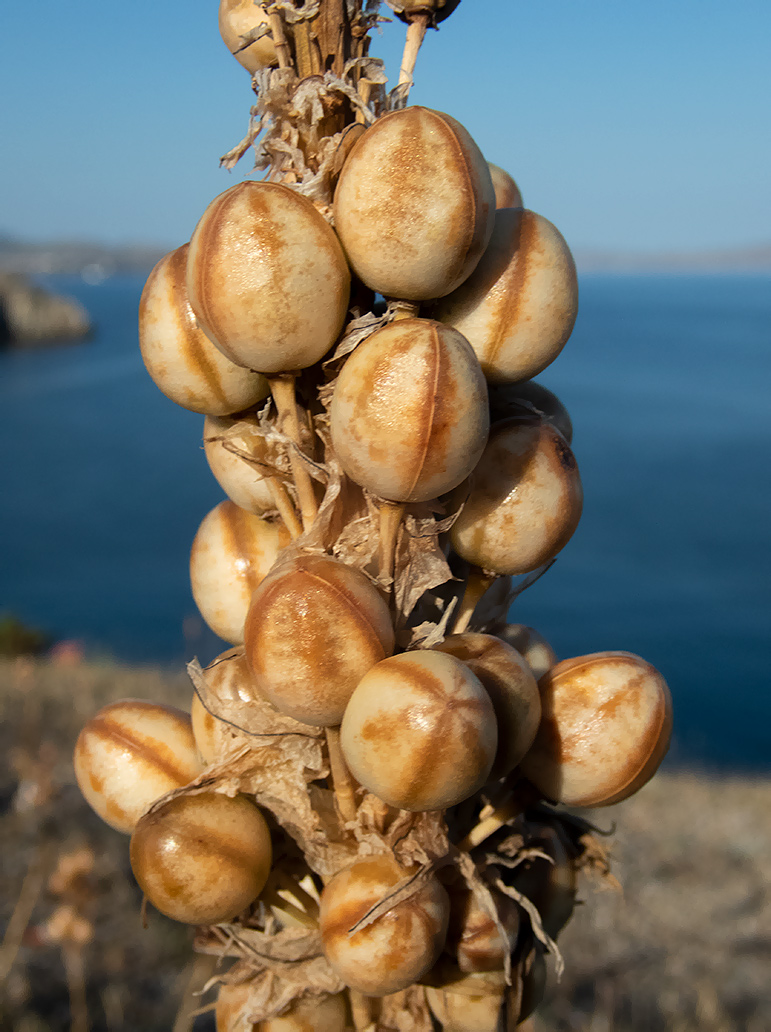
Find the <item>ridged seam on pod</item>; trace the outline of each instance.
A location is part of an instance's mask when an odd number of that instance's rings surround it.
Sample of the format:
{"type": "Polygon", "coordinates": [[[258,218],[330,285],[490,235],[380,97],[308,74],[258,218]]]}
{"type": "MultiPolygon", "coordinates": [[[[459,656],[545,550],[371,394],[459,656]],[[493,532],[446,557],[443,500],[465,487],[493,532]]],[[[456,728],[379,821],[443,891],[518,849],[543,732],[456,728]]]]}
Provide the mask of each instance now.
{"type": "Polygon", "coordinates": [[[466,129],[447,114],[420,107],[412,107],[383,116],[361,137],[345,162],[334,197],[335,227],[352,268],[366,285],[386,296],[420,301],[441,297],[458,287],[472,272],[487,246],[493,227],[495,196],[487,163],[466,129]]]}
{"type": "Polygon", "coordinates": [[[521,765],[526,776],[546,797],[570,805],[587,807],[609,805],[631,796],[653,776],[668,748],[672,723],[672,706],[668,687],[658,671],[641,657],[626,652],[602,652],[565,660],[553,667],[539,682],[544,716],[534,743],[521,765]]]}
{"type": "Polygon", "coordinates": [[[272,35],[268,33],[246,46],[242,37],[262,25],[268,26],[269,18],[267,13],[256,4],[254,0],[220,0],[218,16],[219,31],[224,43],[238,62],[252,74],[262,69],[277,65],[278,59],[272,35]]]}
{"type": "Polygon", "coordinates": [[[192,545],[190,559],[190,575],[193,598],[205,622],[220,638],[233,644],[242,643],[244,623],[253,593],[275,562],[282,548],[289,544],[290,536],[283,524],[270,522],[241,509],[230,500],[225,500],[209,512],[201,523],[192,545]]]}
{"type": "Polygon", "coordinates": [[[348,477],[380,497],[397,502],[424,502],[452,489],[474,468],[486,444],[489,427],[486,384],[475,356],[463,336],[432,320],[407,319],[394,322],[373,334],[359,346],[347,360],[336,383],[330,413],[330,428],[335,451],[348,477]]]}
{"type": "Polygon", "coordinates": [[[327,556],[301,555],[280,564],[262,583],[253,596],[245,627],[246,656],[259,690],[280,712],[313,726],[333,726],[339,724],[349,699],[362,676],[376,663],[393,653],[394,632],[388,607],[367,577],[356,569],[327,556]]]}
{"type": "Polygon", "coordinates": [[[522,207],[522,197],[517,184],[510,174],[500,167],[488,161],[488,165],[495,193],[496,203],[496,209],[522,207]]]}
{"type": "Polygon", "coordinates": [[[225,493],[239,508],[256,515],[275,509],[275,501],[268,482],[261,468],[225,447],[225,439],[258,461],[271,458],[269,445],[259,431],[254,417],[235,418],[209,416],[204,423],[203,439],[205,455],[212,473],[225,493]]]}
{"type": "Polygon", "coordinates": [[[550,560],[565,546],[577,527],[582,509],[583,495],[576,461],[567,443],[555,428],[547,423],[533,425],[512,419],[493,426],[488,443],[471,479],[471,489],[462,512],[450,531],[452,546],[461,557],[483,569],[510,575],[531,572],[550,560]]]}
{"type": "Polygon", "coordinates": [[[491,700],[476,675],[455,657],[431,650],[418,650],[400,654],[375,665],[359,682],[346,709],[341,728],[341,747],[351,772],[364,787],[392,806],[412,811],[445,809],[468,798],[486,782],[497,750],[497,728],[491,700]]]}
{"type": "Polygon", "coordinates": [[[187,286],[190,302],[201,326],[217,346],[235,363],[269,375],[308,367],[320,360],[333,344],[344,325],[350,290],[350,273],[337,236],[309,200],[282,184],[246,181],[217,196],[206,209],[191,238],[187,267],[187,286]]]}
{"type": "Polygon", "coordinates": [[[434,314],[439,320],[455,327],[466,336],[477,354],[489,382],[515,382],[532,377],[548,366],[559,354],[572,332],[578,309],[578,290],[575,264],[563,237],[548,220],[525,208],[496,210],[494,231],[484,255],[469,278],[456,290],[437,304],[434,314]]]}
{"type": "Polygon", "coordinates": [[[143,813],[161,796],[192,781],[202,768],[196,749],[190,717],[175,707],[127,698],[107,705],[85,724],[76,741],[73,760],[77,782],[86,801],[108,825],[124,833],[130,833],[143,813]]]}
{"type": "Polygon", "coordinates": [[[256,404],[267,396],[270,387],[263,376],[233,363],[211,342],[198,324],[189,301],[185,282],[188,248],[186,244],[163,257],[150,273],[142,293],[139,309],[139,342],[143,361],[156,386],[171,400],[182,407],[201,414],[222,415],[240,411],[256,404]]]}
{"type": "Polygon", "coordinates": [[[449,914],[449,902],[446,892],[435,876],[430,876],[415,894],[395,905],[369,925],[351,934],[350,929],[397,884],[415,870],[402,868],[391,855],[377,855],[360,860],[336,874],[322,891],[320,907],[320,928],[324,952],[332,968],[347,985],[368,995],[381,996],[405,989],[417,981],[433,966],[444,944],[449,914]]]}

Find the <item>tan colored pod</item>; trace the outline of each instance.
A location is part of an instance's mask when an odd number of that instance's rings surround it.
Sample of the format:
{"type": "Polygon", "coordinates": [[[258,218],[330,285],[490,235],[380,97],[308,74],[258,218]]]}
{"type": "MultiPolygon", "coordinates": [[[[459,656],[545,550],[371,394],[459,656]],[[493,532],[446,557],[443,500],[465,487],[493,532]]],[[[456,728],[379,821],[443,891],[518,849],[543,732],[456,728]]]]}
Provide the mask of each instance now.
{"type": "Polygon", "coordinates": [[[460,971],[466,974],[500,971],[504,969],[505,957],[513,952],[516,946],[520,927],[520,912],[516,902],[496,889],[490,889],[499,920],[506,934],[502,936],[497,924],[486,908],[482,907],[466,885],[462,883],[449,890],[451,910],[445,951],[453,956],[460,971]]]}
{"type": "Polygon", "coordinates": [[[334,971],[349,987],[371,996],[380,996],[401,991],[420,979],[435,964],[444,944],[449,914],[449,902],[446,892],[434,875],[430,876],[415,894],[399,903],[365,927],[351,934],[349,930],[377,904],[402,880],[418,870],[402,868],[390,854],[368,857],[339,872],[328,883],[322,892],[320,906],[320,928],[324,952],[334,971]]]}
{"type": "Polygon", "coordinates": [[[557,555],[574,533],[581,515],[583,498],[581,483],[575,458],[561,434],[548,423],[531,423],[507,420],[493,427],[483,455],[472,475],[470,492],[460,515],[450,531],[452,546],[463,559],[484,569],[500,574],[516,575],[533,571],[557,555]]]}
{"type": "Polygon", "coordinates": [[[344,164],[334,197],[335,227],[351,267],[366,285],[385,296],[420,301],[441,297],[458,287],[473,271],[486,247],[492,231],[496,199],[487,163],[466,129],[449,115],[418,106],[390,113],[380,118],[359,140],[344,164]]]}
{"type": "Polygon", "coordinates": [[[521,765],[523,773],[547,798],[570,805],[589,807],[609,805],[631,796],[653,776],[667,751],[672,728],[672,707],[669,689],[659,672],[639,656],[623,652],[602,652],[561,661],[539,681],[544,718],[533,746],[521,765]]]}
{"type": "Polygon", "coordinates": [[[498,727],[498,747],[489,780],[498,780],[512,771],[532,745],[541,719],[541,701],[536,680],[524,658],[509,645],[493,635],[468,632],[447,637],[436,649],[454,656],[468,666],[479,679],[491,699],[498,727]]]}
{"type": "Polygon", "coordinates": [[[568,444],[572,444],[573,430],[571,418],[566,408],[556,395],[537,381],[528,380],[513,384],[500,384],[490,385],[489,392],[490,412],[491,424],[512,417],[521,417],[530,413],[554,425],[565,438],[568,444]]]}
{"type": "Polygon", "coordinates": [[[201,523],[191,548],[190,571],[192,594],[199,611],[209,627],[224,640],[234,644],[242,644],[244,623],[253,593],[275,562],[280,552],[292,539],[282,523],[271,523],[241,509],[230,500],[226,500],[210,511],[201,523]]]}
{"type": "Polygon", "coordinates": [[[452,656],[430,650],[415,650],[383,660],[363,676],[349,702],[341,726],[341,747],[352,774],[365,788],[392,806],[412,811],[445,809],[467,799],[486,782],[496,753],[498,737],[494,712],[489,696],[471,670],[452,656]]]}
{"type": "Polygon", "coordinates": [[[253,74],[262,69],[278,65],[278,59],[272,35],[268,33],[247,45],[242,37],[261,25],[267,25],[269,21],[267,13],[252,0],[220,0],[218,18],[220,35],[228,49],[240,64],[253,74]]]}
{"type": "Polygon", "coordinates": [[[524,848],[537,850],[546,856],[536,856],[523,861],[514,868],[503,872],[504,881],[533,902],[538,910],[544,930],[552,939],[556,938],[571,918],[575,905],[577,889],[576,873],[567,851],[562,835],[557,827],[546,824],[535,824],[527,822],[524,848]]]}
{"type": "Polygon", "coordinates": [[[120,832],[131,833],[139,819],[158,798],[189,783],[200,773],[202,766],[196,748],[190,718],[186,713],[174,707],[128,698],[109,704],[88,721],[79,734],[74,751],[74,766],[78,785],[87,802],[106,823],[120,832]]]}
{"type": "Polygon", "coordinates": [[[339,724],[353,690],[367,671],[394,650],[394,633],[388,606],[367,577],[358,570],[328,556],[304,554],[282,563],[264,580],[254,595],[245,624],[245,644],[247,659],[258,689],[280,712],[313,726],[333,726],[339,724]]]}
{"type": "Polygon", "coordinates": [[[500,167],[492,163],[488,163],[495,194],[496,209],[522,207],[522,198],[521,193],[516,182],[510,174],[500,167]]]}
{"type": "Polygon", "coordinates": [[[185,283],[188,248],[186,244],[161,259],[150,273],[141,297],[139,311],[139,341],[143,361],[156,386],[171,400],[186,409],[203,414],[222,415],[240,411],[256,404],[268,395],[269,387],[265,377],[230,361],[209,339],[199,326],[189,302],[185,283]]]}
{"type": "Polygon", "coordinates": [[[575,264],[563,237],[549,221],[528,209],[499,209],[495,214],[495,227],[487,250],[471,276],[456,290],[436,305],[435,317],[456,328],[466,336],[477,354],[486,377],[491,383],[516,382],[530,378],[548,366],[559,354],[572,332],[578,309],[578,291],[575,264]]]}
{"type": "Polygon", "coordinates": [[[227,496],[241,509],[252,514],[259,515],[275,508],[275,502],[268,481],[258,465],[254,465],[223,445],[226,440],[258,461],[270,459],[270,449],[263,436],[258,430],[256,420],[252,415],[239,418],[209,416],[205,419],[203,437],[205,455],[212,473],[227,496]]]}
{"type": "Polygon", "coordinates": [[[533,628],[523,624],[509,624],[504,627],[496,630],[496,636],[516,650],[526,660],[537,682],[552,667],[556,664],[557,658],[553,649],[546,639],[533,628]]]}
{"type": "Polygon", "coordinates": [[[409,22],[411,15],[430,13],[436,22],[441,22],[455,10],[461,0],[387,0],[389,5],[403,22],[409,22]]]}
{"type": "Polygon", "coordinates": [[[501,1023],[505,992],[504,987],[496,988],[481,982],[476,992],[472,974],[463,981],[462,992],[454,991],[454,985],[447,989],[431,987],[426,988],[427,1003],[434,1017],[440,1022],[443,1032],[515,1032],[518,1022],[514,1019],[501,1023]]]}
{"type": "Polygon", "coordinates": [[[270,375],[312,366],[329,350],[343,327],[350,293],[350,273],[335,233],[309,200],[282,184],[247,181],[230,188],[211,202],[192,234],[187,266],[187,287],[191,305],[202,328],[222,352],[236,364],[270,375]]]}
{"type": "Polygon", "coordinates": [[[220,986],[216,1006],[216,1032],[344,1032],[348,1027],[345,995],[341,993],[330,995],[310,995],[297,999],[280,1015],[254,1023],[249,1020],[249,999],[252,983],[247,982],[220,986]]]}
{"type": "Polygon", "coordinates": [[[264,888],[272,862],[272,849],[268,826],[260,811],[245,795],[231,797],[214,792],[175,796],[141,818],[131,836],[130,861],[135,878],[146,897],[160,912],[175,920],[192,924],[216,924],[231,920],[254,900],[264,888]]]}
{"type": "Polygon", "coordinates": [[[463,336],[432,320],[406,319],[389,324],[366,339],[347,360],[336,383],[330,413],[330,426],[335,452],[349,478],[379,496],[398,503],[430,500],[458,485],[476,465],[486,444],[489,428],[486,385],[474,353],[463,336]]]}
{"type": "MultiPolygon", "coordinates": [[[[203,673],[212,699],[230,700],[249,703],[255,701],[259,696],[242,647],[224,651],[207,666],[203,673]]],[[[191,710],[192,729],[198,750],[206,764],[217,762],[232,748],[236,738],[236,729],[205,707],[198,694],[194,692],[191,710]]]]}

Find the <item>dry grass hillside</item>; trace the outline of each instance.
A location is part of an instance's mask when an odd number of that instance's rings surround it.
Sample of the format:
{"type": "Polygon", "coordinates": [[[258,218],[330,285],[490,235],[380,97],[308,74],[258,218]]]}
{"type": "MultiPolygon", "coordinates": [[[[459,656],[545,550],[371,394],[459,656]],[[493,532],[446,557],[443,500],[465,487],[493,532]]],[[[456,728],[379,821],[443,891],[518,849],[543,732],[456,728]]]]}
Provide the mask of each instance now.
{"type": "MultiPolygon", "coordinates": [[[[80,726],[99,706],[122,697],[151,698],[188,706],[191,693],[186,677],[147,669],[67,662],[56,664],[20,660],[0,662],[0,825],[4,873],[0,903],[0,1028],[23,1032],[68,1029],[99,1032],[211,1030],[211,1016],[190,1018],[196,1003],[186,991],[205,979],[207,959],[190,960],[189,931],[151,912],[147,930],[140,921],[140,895],[130,874],[127,838],[107,828],[90,811],[75,788],[69,753],[80,726]]],[[[547,998],[535,1021],[536,1032],[768,1032],[771,1018],[771,780],[719,779],[667,772],[627,803],[593,815],[600,827],[617,826],[612,845],[615,872],[624,887],[623,894],[583,886],[585,904],[560,940],[567,971],[558,986],[551,968],[547,998]]]]}

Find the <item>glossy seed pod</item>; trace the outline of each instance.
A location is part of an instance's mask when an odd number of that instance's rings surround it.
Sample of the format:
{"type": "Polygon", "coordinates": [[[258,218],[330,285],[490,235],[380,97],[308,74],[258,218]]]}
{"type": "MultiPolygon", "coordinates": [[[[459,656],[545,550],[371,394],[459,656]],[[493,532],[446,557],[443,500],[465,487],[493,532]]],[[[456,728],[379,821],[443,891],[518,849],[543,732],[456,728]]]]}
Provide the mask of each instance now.
{"type": "Polygon", "coordinates": [[[504,627],[496,630],[496,636],[516,650],[526,660],[537,682],[557,661],[556,654],[549,643],[534,628],[521,624],[509,624],[504,627]]]}
{"type": "Polygon", "coordinates": [[[224,446],[226,441],[252,457],[258,462],[271,459],[270,449],[263,435],[259,433],[255,418],[250,416],[240,418],[222,417],[207,417],[204,424],[203,438],[205,455],[212,473],[228,498],[244,511],[258,515],[275,508],[275,502],[269,484],[260,467],[251,463],[224,446]]]}
{"type": "Polygon", "coordinates": [[[511,898],[496,890],[491,891],[500,922],[507,933],[504,938],[488,911],[480,905],[465,883],[450,890],[451,911],[445,950],[453,956],[460,971],[466,974],[497,971],[503,971],[506,955],[512,953],[517,943],[520,921],[519,908],[511,898]]]}
{"type": "Polygon", "coordinates": [[[214,508],[203,520],[193,542],[190,559],[190,571],[192,594],[199,611],[209,627],[224,640],[234,644],[243,642],[243,627],[253,593],[275,562],[280,552],[292,539],[282,523],[271,523],[241,509],[231,501],[226,500],[214,508]]]}
{"type": "Polygon", "coordinates": [[[351,267],[366,285],[385,296],[420,301],[444,296],[462,283],[473,271],[486,247],[492,231],[496,198],[486,161],[466,129],[447,114],[416,106],[383,115],[359,140],[344,164],[334,198],[335,227],[351,267]]]}
{"type": "Polygon", "coordinates": [[[459,330],[467,337],[478,356],[487,379],[492,383],[521,381],[536,375],[557,357],[572,332],[578,309],[578,288],[574,261],[561,234],[548,220],[526,209],[510,208],[496,211],[494,232],[484,255],[471,276],[456,290],[435,307],[435,317],[459,330]]]}
{"type": "Polygon", "coordinates": [[[407,319],[393,322],[366,339],[347,360],[336,383],[330,414],[330,426],[335,452],[349,478],[382,498],[398,502],[426,501],[448,491],[461,482],[475,466],[486,444],[489,428],[486,385],[477,360],[463,336],[431,320],[407,319]]]}
{"type": "Polygon", "coordinates": [[[523,861],[514,868],[503,872],[504,881],[533,902],[539,912],[544,929],[551,938],[556,939],[571,917],[575,906],[577,886],[576,873],[559,829],[546,823],[537,824],[528,821],[525,848],[536,849],[549,858],[537,857],[523,861]]]}
{"type": "Polygon", "coordinates": [[[242,794],[231,798],[215,792],[176,796],[141,818],[131,836],[130,859],[134,875],[145,896],[160,912],[177,921],[192,924],[216,924],[231,920],[251,903],[262,891],[270,871],[272,852],[268,826],[258,808],[242,794]]]}
{"type": "Polygon", "coordinates": [[[436,22],[441,22],[451,14],[459,6],[460,0],[388,0],[389,5],[403,22],[409,22],[411,16],[427,13],[433,16],[436,22]]]}
{"type": "Polygon", "coordinates": [[[510,174],[500,167],[488,162],[490,172],[495,194],[496,209],[522,207],[522,196],[517,184],[510,174]]]}
{"type": "Polygon", "coordinates": [[[237,364],[269,375],[312,366],[329,350],[343,327],[350,291],[350,273],[335,233],[309,200],[282,184],[249,181],[236,185],[214,199],[204,213],[191,238],[187,266],[187,288],[191,305],[202,328],[226,356],[237,364]]]}
{"type": "Polygon", "coordinates": [[[220,0],[218,21],[220,34],[226,46],[240,64],[253,74],[262,69],[278,65],[278,59],[272,35],[269,33],[246,45],[242,37],[261,25],[267,25],[269,20],[267,13],[252,0],[220,0]]]}
{"type": "Polygon", "coordinates": [[[489,778],[491,781],[500,779],[512,771],[532,745],[541,719],[541,702],[536,680],[523,657],[506,643],[493,635],[468,632],[447,637],[436,649],[460,659],[477,676],[490,697],[495,714],[498,730],[498,747],[489,778]]]}
{"type": "Polygon", "coordinates": [[[500,574],[516,575],[533,571],[554,557],[567,543],[577,527],[582,510],[583,494],[576,461],[564,438],[549,423],[537,424],[508,420],[493,426],[485,451],[472,476],[470,492],[460,515],[450,532],[452,546],[463,559],[484,569],[500,574]]]}
{"type": "Polygon", "coordinates": [[[501,1023],[503,1019],[502,1011],[505,994],[504,987],[490,987],[482,982],[476,990],[473,974],[463,981],[462,992],[454,991],[455,985],[447,989],[426,987],[426,997],[430,1010],[441,1026],[443,1032],[515,1032],[519,1021],[506,1015],[505,1023],[501,1023]]]}
{"type": "Polygon", "coordinates": [[[257,1022],[249,1022],[249,997],[251,984],[247,982],[220,986],[216,1007],[216,1032],[344,1032],[348,1027],[347,1009],[345,994],[323,995],[311,995],[297,999],[282,1013],[272,1018],[257,1022]]]}
{"type": "Polygon", "coordinates": [[[551,423],[565,438],[568,444],[572,443],[573,433],[572,421],[566,408],[555,394],[536,381],[527,380],[520,383],[491,385],[489,391],[491,424],[510,417],[520,417],[524,414],[532,413],[551,423]]]}
{"type": "Polygon", "coordinates": [[[341,728],[341,746],[347,763],[355,778],[372,793],[393,806],[412,811],[445,809],[468,798],[486,782],[496,753],[498,737],[494,712],[489,696],[471,670],[452,656],[429,650],[415,650],[386,659],[373,668],[361,679],[346,709],[341,728]]]}
{"type": "Polygon", "coordinates": [[[254,594],[245,625],[245,646],[247,659],[260,692],[285,715],[314,726],[331,726],[339,724],[355,686],[369,669],[394,651],[394,632],[388,607],[377,590],[362,572],[330,557],[304,554],[279,565],[254,594]]]}
{"type": "Polygon", "coordinates": [[[199,326],[189,302],[185,281],[188,249],[186,244],[164,257],[152,270],[143,290],[139,310],[139,341],[143,361],[156,386],[169,398],[181,407],[203,414],[222,415],[239,411],[255,405],[270,393],[266,377],[231,362],[209,339],[199,326]]]}
{"type": "Polygon", "coordinates": [[[134,699],[126,699],[107,705],[88,721],[79,734],[74,751],[74,768],[79,787],[87,802],[106,823],[120,832],[131,833],[142,814],[161,796],[190,782],[201,772],[202,765],[197,752],[189,716],[178,708],[134,699]]]}
{"type": "Polygon", "coordinates": [[[349,987],[371,996],[380,996],[403,990],[417,981],[434,965],[444,945],[449,914],[449,902],[445,889],[432,875],[414,895],[398,903],[367,926],[349,935],[350,929],[403,879],[417,869],[403,869],[390,854],[367,857],[338,873],[328,883],[321,894],[320,913],[320,928],[324,952],[332,968],[349,987]]]}
{"type": "Polygon", "coordinates": [[[659,672],[639,656],[623,652],[602,652],[561,661],[538,682],[542,697],[543,719],[534,743],[521,765],[523,773],[547,798],[570,805],[590,807],[609,805],[631,796],[653,776],[668,748],[672,724],[672,705],[668,687],[659,672]]]}
{"type": "MultiPolygon", "coordinates": [[[[211,698],[244,702],[252,702],[259,694],[248,666],[244,652],[240,649],[229,649],[221,654],[203,671],[211,698]]],[[[196,691],[194,692],[191,709],[192,729],[198,751],[206,764],[211,764],[224,757],[236,740],[234,728],[216,716],[204,706],[196,691]]]]}

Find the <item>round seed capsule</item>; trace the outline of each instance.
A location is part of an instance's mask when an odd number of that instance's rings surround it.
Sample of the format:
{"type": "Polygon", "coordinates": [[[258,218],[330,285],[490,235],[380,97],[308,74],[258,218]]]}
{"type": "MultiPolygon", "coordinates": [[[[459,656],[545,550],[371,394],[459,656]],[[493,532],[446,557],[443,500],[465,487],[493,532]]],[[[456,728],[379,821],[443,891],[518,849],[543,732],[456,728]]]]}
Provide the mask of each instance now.
{"type": "Polygon", "coordinates": [[[488,163],[495,194],[496,209],[522,207],[522,197],[516,182],[505,170],[494,164],[488,163]]]}
{"type": "MultiPolygon", "coordinates": [[[[259,696],[242,649],[230,649],[220,654],[205,670],[206,682],[214,699],[228,699],[249,703],[259,696]]],[[[193,696],[191,711],[192,729],[198,751],[206,764],[211,764],[223,758],[235,740],[234,728],[207,710],[196,692],[193,696]]]]}
{"type": "Polygon", "coordinates": [[[320,928],[325,955],[333,969],[348,986],[368,995],[379,996],[403,990],[417,981],[434,965],[444,945],[449,913],[449,902],[446,892],[435,877],[431,876],[413,896],[399,903],[365,927],[350,935],[350,929],[398,883],[413,871],[402,868],[390,855],[378,855],[361,860],[335,875],[323,889],[320,906],[320,928]]]}
{"type": "Polygon", "coordinates": [[[267,33],[249,44],[245,44],[243,36],[262,25],[267,26],[269,18],[265,11],[255,4],[253,0],[220,0],[218,21],[220,34],[226,46],[240,64],[253,74],[262,69],[278,65],[278,59],[272,35],[267,33]]]}
{"type": "Polygon", "coordinates": [[[189,715],[174,707],[129,698],[107,705],[88,721],[79,734],[74,751],[74,766],[78,785],[87,802],[106,823],[120,832],[131,833],[140,817],[160,797],[191,782],[203,769],[196,748],[189,715]]]}
{"type": "Polygon", "coordinates": [[[469,797],[486,782],[496,753],[498,736],[492,702],[476,676],[460,660],[436,651],[421,650],[404,653],[378,663],[361,679],[346,709],[341,728],[341,746],[347,763],[355,778],[376,796],[393,806],[412,811],[445,809],[469,797]]]}
{"type": "Polygon", "coordinates": [[[489,390],[490,412],[491,424],[510,417],[522,417],[530,412],[555,426],[570,445],[573,437],[572,421],[566,408],[554,393],[536,381],[529,380],[514,384],[505,384],[491,385],[489,390]]]}
{"type": "Polygon", "coordinates": [[[465,885],[450,890],[451,913],[445,950],[455,957],[459,970],[466,974],[497,971],[503,971],[506,955],[512,953],[517,943],[520,921],[519,909],[513,900],[496,890],[491,890],[499,919],[507,935],[502,937],[497,925],[486,909],[480,906],[473,894],[465,885]]]}
{"type": "Polygon", "coordinates": [[[462,558],[486,570],[511,575],[530,572],[549,561],[565,546],[577,527],[581,514],[583,497],[580,478],[574,456],[561,434],[549,424],[533,424],[507,420],[492,428],[485,451],[472,476],[470,493],[459,517],[450,531],[452,546],[462,558]]]}
{"type": "Polygon", "coordinates": [[[390,5],[401,20],[408,23],[411,16],[416,14],[431,13],[437,22],[441,22],[455,10],[461,0],[390,0],[390,5]]]}
{"type": "Polygon", "coordinates": [[[434,317],[456,328],[466,336],[477,354],[486,377],[492,383],[515,382],[535,376],[557,357],[572,332],[578,308],[578,292],[575,264],[562,236],[549,221],[524,208],[499,209],[495,215],[495,228],[486,251],[473,273],[458,289],[437,304],[434,317]]]}
{"type": "Polygon", "coordinates": [[[290,541],[290,536],[283,524],[268,522],[241,509],[231,501],[226,500],[214,508],[202,521],[191,548],[190,571],[193,598],[204,620],[215,633],[226,641],[235,644],[243,642],[243,627],[253,593],[273,565],[279,553],[290,541]]]}
{"type": "Polygon", "coordinates": [[[204,213],[191,238],[187,266],[187,287],[191,305],[202,328],[222,352],[236,364],[270,375],[312,366],[330,349],[344,325],[350,290],[350,273],[335,233],[309,200],[282,184],[249,181],[236,185],[214,199],[204,213]]]}
{"type": "Polygon", "coordinates": [[[150,273],[142,294],[139,311],[139,341],[143,361],[156,386],[169,398],[181,407],[203,414],[221,415],[236,412],[255,405],[270,393],[266,377],[233,363],[213,344],[199,326],[189,302],[185,282],[188,248],[186,244],[164,257],[150,273]]]}
{"type": "Polygon", "coordinates": [[[416,106],[384,115],[361,137],[344,164],[334,197],[335,227],[352,269],[367,286],[386,296],[420,301],[445,296],[469,276],[482,256],[492,231],[495,197],[486,161],[466,129],[447,114],[416,106]]]}
{"type": "Polygon", "coordinates": [[[330,413],[332,442],[343,468],[352,480],[383,498],[398,502],[426,501],[448,491],[461,482],[475,466],[485,446],[489,428],[485,382],[475,356],[463,336],[431,320],[405,319],[388,325],[365,340],[346,361],[336,384],[330,413]]]}
{"type": "Polygon", "coordinates": [[[490,697],[495,713],[498,730],[498,747],[489,780],[498,780],[512,771],[532,745],[541,719],[541,706],[537,683],[527,663],[514,649],[493,635],[477,633],[464,633],[450,636],[435,649],[458,658],[477,676],[490,697]]]}
{"type": "Polygon", "coordinates": [[[426,987],[426,997],[431,1012],[441,1025],[443,1032],[502,1032],[515,1032],[518,1022],[512,1019],[502,1026],[500,1020],[504,1002],[505,986],[490,986],[478,976],[468,975],[460,984],[454,983],[451,989],[446,989],[431,987],[426,987]]]}
{"type": "Polygon", "coordinates": [[[249,1017],[249,999],[251,984],[247,982],[220,986],[216,1008],[216,1032],[344,1032],[348,1028],[345,994],[307,996],[297,999],[280,1015],[258,1022],[250,1022],[249,1017]]]}
{"type": "Polygon", "coordinates": [[[245,643],[247,659],[260,692],[283,713],[313,726],[331,726],[339,724],[355,686],[371,667],[394,651],[394,634],[388,607],[367,577],[354,568],[326,556],[300,555],[282,564],[265,579],[254,594],[245,624],[245,643]]]}
{"type": "Polygon", "coordinates": [[[534,743],[521,765],[523,773],[547,798],[570,805],[587,807],[609,805],[631,796],[652,777],[667,751],[672,725],[671,697],[665,681],[654,667],[638,656],[623,652],[602,652],[561,661],[539,681],[543,711],[543,719],[534,743]]]}
{"type": "Polygon", "coordinates": [[[526,660],[537,682],[557,661],[556,654],[548,642],[534,628],[521,624],[509,624],[496,631],[496,636],[516,650],[526,660]]]}
{"type": "Polygon", "coordinates": [[[205,455],[213,475],[227,496],[242,510],[257,515],[275,508],[275,502],[268,481],[259,467],[225,447],[226,441],[258,462],[271,460],[270,449],[263,435],[258,432],[255,417],[209,417],[205,420],[203,437],[205,455]]]}
{"type": "Polygon", "coordinates": [[[262,814],[245,796],[230,797],[213,792],[176,796],[140,819],[133,833],[130,845],[130,861],[136,879],[147,898],[161,913],[178,921],[193,924],[215,924],[231,920],[260,894],[268,877],[272,859],[270,833],[262,814]]]}

